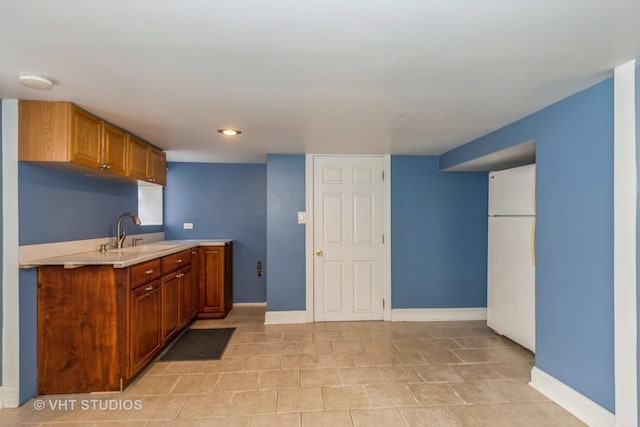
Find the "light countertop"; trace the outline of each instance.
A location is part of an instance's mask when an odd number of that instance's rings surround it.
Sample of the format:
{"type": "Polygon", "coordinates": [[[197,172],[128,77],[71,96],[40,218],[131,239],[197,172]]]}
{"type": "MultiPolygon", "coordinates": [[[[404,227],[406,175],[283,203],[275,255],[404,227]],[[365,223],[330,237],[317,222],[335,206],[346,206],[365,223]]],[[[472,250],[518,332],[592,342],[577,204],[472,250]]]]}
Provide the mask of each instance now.
{"type": "Polygon", "coordinates": [[[224,240],[175,240],[171,241],[163,240],[133,247],[127,247],[119,250],[115,249],[109,249],[105,252],[101,252],[96,250],[92,251],[30,260],[19,267],[23,268],[28,268],[46,265],[62,265],[66,268],[74,268],[86,265],[111,265],[115,268],[123,268],[156,258],[168,255],[192,248],[202,246],[223,246],[233,240],[228,239],[224,240]]]}

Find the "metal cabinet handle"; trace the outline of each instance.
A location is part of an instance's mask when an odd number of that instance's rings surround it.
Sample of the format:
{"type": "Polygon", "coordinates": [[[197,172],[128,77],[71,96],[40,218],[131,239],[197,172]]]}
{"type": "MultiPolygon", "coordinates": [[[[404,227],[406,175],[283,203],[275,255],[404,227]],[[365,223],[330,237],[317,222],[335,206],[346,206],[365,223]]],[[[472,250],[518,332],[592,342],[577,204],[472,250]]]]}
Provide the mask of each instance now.
{"type": "Polygon", "coordinates": [[[150,285],[146,287],[145,290],[145,291],[149,291],[154,290],[154,287],[151,285],[150,285]]]}
{"type": "Polygon", "coordinates": [[[146,270],[145,273],[145,274],[150,275],[148,274],[153,274],[154,272],[154,270],[152,269],[148,269],[150,270],[146,270]]]}
{"type": "Polygon", "coordinates": [[[178,259],[177,261],[176,259],[176,263],[181,263],[184,261],[182,259],[178,259]]]}
{"type": "Polygon", "coordinates": [[[323,257],[323,251],[321,250],[317,250],[316,253],[316,255],[321,257],[322,255],[323,257]]]}

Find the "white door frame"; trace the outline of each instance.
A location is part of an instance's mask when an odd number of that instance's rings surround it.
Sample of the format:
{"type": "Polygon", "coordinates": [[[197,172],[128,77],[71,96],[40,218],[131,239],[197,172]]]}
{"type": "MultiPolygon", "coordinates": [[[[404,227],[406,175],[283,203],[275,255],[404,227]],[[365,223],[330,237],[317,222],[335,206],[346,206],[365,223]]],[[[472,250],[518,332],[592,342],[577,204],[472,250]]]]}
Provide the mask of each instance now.
{"type": "Polygon", "coordinates": [[[614,231],[614,273],[614,357],[615,411],[616,425],[622,427],[638,425],[638,404],[637,327],[638,310],[636,295],[638,289],[636,257],[638,245],[636,232],[637,210],[637,186],[638,172],[636,164],[636,148],[638,128],[640,124],[636,122],[635,59],[614,69],[614,231]]]}
{"type": "Polygon", "coordinates": [[[305,318],[306,322],[314,322],[314,223],[313,200],[314,176],[314,157],[318,156],[349,157],[383,157],[383,169],[385,176],[383,183],[383,199],[385,215],[384,220],[385,249],[384,253],[383,296],[385,303],[383,311],[383,321],[391,320],[391,202],[391,162],[390,155],[344,155],[322,154],[306,154],[305,158],[306,164],[306,198],[305,202],[306,208],[305,244],[306,280],[306,313],[305,318]]]}
{"type": "Polygon", "coordinates": [[[1,243],[3,247],[2,289],[3,295],[2,303],[3,307],[2,314],[2,380],[0,384],[0,408],[15,408],[19,406],[20,378],[20,369],[19,288],[19,257],[18,253],[19,245],[18,231],[19,227],[18,216],[18,101],[14,99],[6,99],[2,101],[2,184],[3,234],[1,243]]]}

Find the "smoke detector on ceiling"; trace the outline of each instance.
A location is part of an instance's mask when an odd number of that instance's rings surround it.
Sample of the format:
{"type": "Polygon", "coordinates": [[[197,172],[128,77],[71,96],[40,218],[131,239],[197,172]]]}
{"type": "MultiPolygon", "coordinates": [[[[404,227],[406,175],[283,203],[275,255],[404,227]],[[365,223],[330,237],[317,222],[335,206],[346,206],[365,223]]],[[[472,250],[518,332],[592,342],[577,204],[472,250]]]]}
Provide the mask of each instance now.
{"type": "Polygon", "coordinates": [[[47,77],[41,75],[33,74],[22,74],[18,77],[21,84],[29,88],[39,90],[49,90],[53,88],[54,84],[53,80],[47,77]]]}

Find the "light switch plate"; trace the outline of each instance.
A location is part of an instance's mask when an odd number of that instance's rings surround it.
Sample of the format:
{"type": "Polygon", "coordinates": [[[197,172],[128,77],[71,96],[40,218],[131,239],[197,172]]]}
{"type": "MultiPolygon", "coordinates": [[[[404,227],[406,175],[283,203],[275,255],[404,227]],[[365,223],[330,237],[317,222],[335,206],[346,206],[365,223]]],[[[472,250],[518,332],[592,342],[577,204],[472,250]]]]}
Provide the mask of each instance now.
{"type": "Polygon", "coordinates": [[[183,223],[183,228],[186,229],[193,229],[193,223],[183,223]]]}
{"type": "Polygon", "coordinates": [[[306,224],[306,212],[298,212],[298,224],[306,224]]]}

